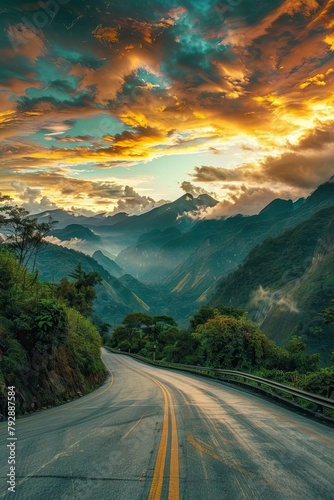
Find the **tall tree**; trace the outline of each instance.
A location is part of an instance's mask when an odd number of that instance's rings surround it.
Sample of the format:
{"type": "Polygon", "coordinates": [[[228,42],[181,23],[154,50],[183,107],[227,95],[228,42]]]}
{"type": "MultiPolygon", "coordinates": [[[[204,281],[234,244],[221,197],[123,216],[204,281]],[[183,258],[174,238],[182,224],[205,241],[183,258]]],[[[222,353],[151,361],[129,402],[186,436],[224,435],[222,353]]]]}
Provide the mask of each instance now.
{"type": "MultiPolygon", "coordinates": [[[[46,236],[52,228],[57,222],[50,219],[46,222],[39,223],[37,219],[29,217],[29,212],[24,208],[17,206],[13,206],[6,203],[0,207],[0,227],[2,227],[5,234],[5,242],[6,246],[13,250],[18,260],[19,264],[26,268],[29,266],[30,270],[34,271],[36,267],[36,260],[38,252],[47,245],[46,236]]],[[[0,195],[0,202],[7,202],[8,198],[0,195]]]]}
{"type": "Polygon", "coordinates": [[[96,294],[94,287],[103,281],[98,272],[91,272],[87,273],[83,270],[81,262],[80,262],[69,276],[75,280],[73,283],[66,278],[63,278],[56,288],[58,296],[67,303],[68,306],[76,308],[83,316],[91,316],[93,312],[93,304],[96,294]]]}

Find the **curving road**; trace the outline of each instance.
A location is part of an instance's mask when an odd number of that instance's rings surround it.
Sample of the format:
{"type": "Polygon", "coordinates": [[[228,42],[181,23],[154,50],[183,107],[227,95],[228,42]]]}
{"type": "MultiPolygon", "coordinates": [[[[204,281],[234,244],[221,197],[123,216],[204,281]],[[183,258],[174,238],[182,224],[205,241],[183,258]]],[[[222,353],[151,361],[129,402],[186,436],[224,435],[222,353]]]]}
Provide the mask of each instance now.
{"type": "Polygon", "coordinates": [[[253,500],[334,499],[334,430],[309,420],[245,392],[208,379],[146,365],[125,356],[103,352],[103,359],[111,374],[104,386],[79,400],[20,419],[17,423],[17,478],[15,494],[7,492],[6,475],[8,471],[6,446],[7,428],[1,423],[0,498],[20,500],[65,500],[69,499],[112,500],[162,499],[217,500],[253,500]]]}

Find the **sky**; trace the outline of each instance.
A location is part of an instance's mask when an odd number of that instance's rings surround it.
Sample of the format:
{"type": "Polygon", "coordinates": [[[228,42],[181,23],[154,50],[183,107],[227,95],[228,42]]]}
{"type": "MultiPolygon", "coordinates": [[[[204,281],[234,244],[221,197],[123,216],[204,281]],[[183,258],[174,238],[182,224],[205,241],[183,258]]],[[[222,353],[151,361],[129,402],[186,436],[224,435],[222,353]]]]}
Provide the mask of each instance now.
{"type": "Polygon", "coordinates": [[[139,213],[189,192],[194,196],[208,192],[220,202],[209,216],[256,213],[274,198],[297,199],[308,194],[334,174],[334,0],[140,0],[48,0],[42,1],[2,0],[0,10],[0,190],[33,213],[60,207],[80,213],[125,211],[129,213],[139,213]]]}

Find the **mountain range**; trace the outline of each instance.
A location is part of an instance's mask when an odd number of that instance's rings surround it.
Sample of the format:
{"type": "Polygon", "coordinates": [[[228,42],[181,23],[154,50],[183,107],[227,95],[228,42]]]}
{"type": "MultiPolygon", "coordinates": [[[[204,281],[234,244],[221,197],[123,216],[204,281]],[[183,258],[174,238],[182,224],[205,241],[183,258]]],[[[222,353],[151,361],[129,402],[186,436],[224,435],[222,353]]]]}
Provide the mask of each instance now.
{"type": "Polygon", "coordinates": [[[322,345],[314,345],[315,350],[322,353],[330,362],[330,354],[334,349],[334,338],[330,326],[324,325],[319,313],[327,307],[334,296],[334,206],[317,212],[305,221],[275,238],[269,238],[251,251],[241,266],[235,271],[219,281],[210,300],[210,305],[223,304],[244,308],[248,311],[250,318],[258,322],[263,330],[270,338],[279,342],[287,342],[291,332],[308,338],[311,344],[318,344],[315,340],[316,333],[322,345]]]}
{"type": "MultiPolygon", "coordinates": [[[[57,281],[73,270],[77,262],[82,262],[85,270],[94,269],[100,272],[104,280],[96,302],[96,314],[108,323],[118,324],[126,313],[132,311],[148,311],[172,315],[185,327],[192,313],[208,301],[213,304],[218,302],[245,307],[253,318],[258,320],[267,334],[276,340],[285,341],[302,318],[308,324],[308,320],[303,312],[307,306],[311,288],[310,276],[315,272],[321,282],[322,270],[332,267],[331,252],[320,258],[319,250],[327,232],[330,238],[333,231],[331,220],[334,203],[334,178],[319,186],[308,198],[294,201],[278,199],[273,201],[257,214],[250,216],[239,215],[217,219],[201,219],[201,214],[218,203],[208,195],[194,197],[188,193],[175,201],[155,208],[144,214],[130,216],[124,213],[108,216],[101,214],[93,217],[77,216],[60,210],[37,214],[39,221],[50,215],[60,221],[49,238],[59,245],[49,245],[41,254],[38,262],[42,278],[57,281]],[[269,260],[264,256],[272,254],[272,248],[268,242],[276,242],[281,254],[297,255],[298,244],[305,253],[303,272],[293,279],[294,268],[291,259],[274,257],[275,262],[280,262],[279,271],[288,281],[278,284],[277,280],[254,283],[249,278],[243,279],[244,273],[250,269],[251,276],[256,275],[257,264],[253,264],[254,252],[260,251],[270,275],[274,275],[269,260]],[[254,303],[253,294],[259,293],[260,287],[264,290],[263,294],[273,293],[281,305],[286,300],[296,305],[297,313],[275,305],[266,306],[260,301],[254,303]],[[313,246],[302,246],[298,243],[290,248],[293,234],[302,234],[315,224],[322,230],[312,232],[313,246]],[[280,330],[281,312],[284,312],[284,331],[280,330]],[[307,265],[310,259],[319,263],[318,267],[307,265]],[[299,293],[305,298],[297,299],[299,293]]],[[[330,296],[334,297],[334,285],[328,280],[326,290],[319,304],[323,307],[330,296]]]]}

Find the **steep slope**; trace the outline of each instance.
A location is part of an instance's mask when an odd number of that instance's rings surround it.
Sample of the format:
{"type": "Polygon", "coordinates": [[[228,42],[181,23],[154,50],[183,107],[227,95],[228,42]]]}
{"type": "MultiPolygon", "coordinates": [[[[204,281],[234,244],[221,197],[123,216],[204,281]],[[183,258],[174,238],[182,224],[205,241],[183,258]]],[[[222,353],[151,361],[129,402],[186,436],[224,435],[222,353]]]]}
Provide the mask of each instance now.
{"type": "Polygon", "coordinates": [[[196,304],[190,301],[180,301],[179,297],[170,294],[167,288],[161,285],[151,285],[147,286],[130,275],[124,275],[118,280],[126,287],[142,298],[145,302],[151,306],[149,314],[154,315],[162,315],[160,314],[171,316],[175,319],[181,328],[188,328],[189,319],[195,312],[199,308],[196,304]]]}
{"type": "Polygon", "coordinates": [[[289,228],[293,227],[309,217],[323,207],[334,205],[334,184],[332,180],[317,188],[303,203],[299,203],[295,206],[291,201],[275,200],[257,215],[248,217],[238,216],[224,220],[218,221],[213,233],[205,238],[188,258],[176,268],[164,282],[172,293],[186,296],[192,300],[205,301],[209,296],[209,290],[217,279],[228,274],[241,264],[251,250],[257,245],[261,243],[269,236],[277,236],[289,228]]]}
{"type": "Polygon", "coordinates": [[[72,224],[60,229],[54,229],[50,234],[64,241],[72,238],[76,238],[85,240],[88,242],[96,243],[100,243],[101,239],[89,229],[79,224],[72,224]]]}
{"type": "Polygon", "coordinates": [[[275,199],[265,207],[259,212],[258,216],[263,219],[266,218],[271,218],[276,215],[280,215],[286,213],[291,213],[294,209],[294,205],[292,201],[293,200],[275,199]]]}
{"type": "Polygon", "coordinates": [[[248,309],[251,318],[259,321],[264,332],[271,338],[280,342],[286,341],[294,328],[303,333],[310,336],[310,328],[318,313],[329,305],[330,301],[334,296],[334,206],[320,211],[294,228],[285,232],[278,237],[268,239],[259,246],[252,250],[242,266],[227,277],[220,280],[210,303],[214,304],[227,304],[248,309]]]}
{"type": "Polygon", "coordinates": [[[193,300],[205,301],[207,297],[207,292],[214,282],[222,276],[226,275],[238,266],[244,259],[255,245],[261,242],[273,229],[274,225],[289,214],[280,214],[269,218],[264,218],[257,216],[246,217],[242,216],[236,216],[219,222],[215,232],[202,240],[195,250],[165,281],[170,291],[177,294],[191,296],[193,300]]]}
{"type": "Polygon", "coordinates": [[[147,286],[128,274],[124,275],[118,279],[113,276],[93,258],[80,252],[50,244],[39,253],[37,264],[39,272],[39,276],[42,280],[56,283],[70,274],[80,262],[85,272],[97,271],[103,278],[102,284],[96,287],[97,296],[94,304],[95,316],[102,322],[115,326],[123,321],[124,317],[131,312],[146,312],[153,315],[161,314],[172,315],[183,328],[187,325],[189,316],[195,311],[197,305],[184,302],[180,303],[178,297],[169,295],[169,291],[163,286],[147,286]]]}
{"type": "Polygon", "coordinates": [[[101,238],[88,228],[82,225],[78,224],[72,224],[60,229],[53,229],[50,233],[47,239],[53,243],[57,243],[58,242],[51,237],[56,238],[62,242],[62,246],[69,248],[74,248],[79,251],[89,254],[94,253],[97,249],[104,248],[103,242],[101,238]]]}
{"type": "Polygon", "coordinates": [[[8,386],[15,386],[15,399],[16,413],[20,414],[51,405],[55,405],[77,397],[78,393],[85,394],[100,385],[105,380],[105,369],[100,358],[101,338],[96,328],[89,319],[83,316],[77,311],[68,307],[62,299],[50,295],[51,288],[30,274],[5,247],[0,247],[0,309],[1,313],[0,330],[1,359],[0,366],[0,417],[8,416],[8,386]]]}
{"type": "Polygon", "coordinates": [[[214,234],[220,227],[222,221],[216,220],[200,220],[188,231],[183,233],[175,228],[170,228],[164,231],[157,229],[143,235],[136,244],[123,250],[118,257],[117,262],[146,283],[161,283],[181,264],[192,254],[203,240],[210,235],[214,234]]]}
{"type": "Polygon", "coordinates": [[[82,239],[90,243],[79,244],[77,249],[90,253],[97,250],[94,245],[92,234],[101,238],[100,246],[110,253],[116,255],[125,248],[134,245],[140,236],[155,229],[163,231],[171,227],[176,228],[184,232],[195,224],[193,218],[187,217],[188,213],[193,213],[201,209],[215,206],[218,202],[208,195],[201,195],[195,199],[191,194],[187,194],[172,202],[159,206],[143,214],[130,216],[124,212],[109,216],[104,213],[89,217],[75,214],[61,209],[46,211],[33,215],[39,222],[46,221],[49,217],[58,222],[53,234],[63,241],[73,238],[82,239]],[[79,228],[81,227],[92,231],[89,233],[79,228]]]}
{"type": "MultiPolygon", "coordinates": [[[[143,214],[130,216],[118,223],[111,226],[97,226],[93,229],[98,235],[102,237],[107,247],[113,253],[117,254],[125,248],[135,245],[140,237],[144,234],[156,230],[163,231],[167,229],[172,228],[185,232],[195,225],[195,220],[189,215],[203,208],[215,206],[218,202],[206,195],[202,195],[195,199],[191,194],[187,194],[173,202],[165,204],[143,214]]],[[[122,262],[116,262],[123,267],[122,262]]]]}
{"type": "Polygon", "coordinates": [[[146,282],[161,282],[162,279],[167,276],[170,270],[169,263],[160,252],[161,248],[168,243],[175,240],[181,236],[181,231],[176,228],[168,228],[163,231],[156,229],[141,236],[136,244],[123,250],[117,257],[117,263],[124,268],[132,275],[138,279],[142,279],[146,282]]]}
{"type": "Polygon", "coordinates": [[[94,252],[92,256],[99,264],[113,276],[116,278],[120,278],[121,276],[125,274],[125,272],[121,267],[116,264],[116,262],[107,256],[100,250],[94,252]]]}
{"type": "Polygon", "coordinates": [[[99,273],[103,279],[103,283],[96,288],[97,296],[95,303],[95,308],[96,316],[100,318],[102,322],[108,322],[112,324],[122,321],[123,317],[130,312],[135,311],[146,311],[150,310],[150,306],[140,297],[123,285],[119,280],[114,277],[95,260],[87,255],[76,251],[54,245],[49,245],[39,253],[37,263],[40,278],[44,281],[59,282],[62,278],[67,277],[80,262],[84,271],[87,272],[95,271],[99,273]]]}

